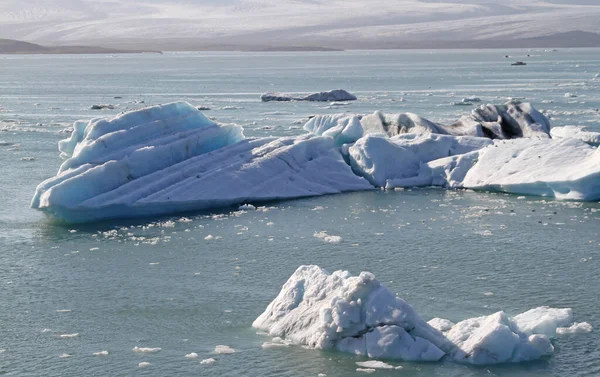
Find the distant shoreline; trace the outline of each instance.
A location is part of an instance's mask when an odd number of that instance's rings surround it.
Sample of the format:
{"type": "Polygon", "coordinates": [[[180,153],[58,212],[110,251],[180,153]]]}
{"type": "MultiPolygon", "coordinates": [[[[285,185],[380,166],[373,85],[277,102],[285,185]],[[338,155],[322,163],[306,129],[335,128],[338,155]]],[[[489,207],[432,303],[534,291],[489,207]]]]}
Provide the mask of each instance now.
{"type": "Polygon", "coordinates": [[[437,40],[380,40],[366,41],[362,40],[334,41],[319,40],[312,43],[303,44],[296,42],[272,45],[267,42],[260,44],[215,43],[215,41],[190,39],[124,40],[104,41],[86,41],[85,45],[73,46],[48,46],[27,42],[5,39],[0,39],[0,55],[35,54],[123,54],[177,52],[339,52],[349,50],[426,50],[505,49],[533,49],[600,48],[600,33],[576,32],[558,33],[542,37],[507,40],[465,40],[461,41],[453,40],[449,41],[437,40]]]}

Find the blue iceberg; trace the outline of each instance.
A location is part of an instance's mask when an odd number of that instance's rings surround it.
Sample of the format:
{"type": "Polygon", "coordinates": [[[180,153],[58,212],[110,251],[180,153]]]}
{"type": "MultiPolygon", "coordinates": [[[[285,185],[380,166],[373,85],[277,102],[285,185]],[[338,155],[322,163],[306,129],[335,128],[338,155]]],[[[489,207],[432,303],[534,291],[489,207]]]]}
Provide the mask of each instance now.
{"type": "Polygon", "coordinates": [[[187,102],[178,102],[125,113],[114,118],[75,122],[71,137],[58,143],[64,161],[56,175],[38,185],[30,206],[64,222],[89,222],[103,219],[160,215],[244,204],[372,189],[419,186],[439,186],[535,195],[561,199],[590,201],[600,199],[600,150],[575,138],[551,139],[549,121],[529,104],[483,105],[451,126],[438,124],[414,114],[340,114],[316,116],[305,124],[306,134],[292,137],[246,138],[240,125],[215,123],[187,102]]]}

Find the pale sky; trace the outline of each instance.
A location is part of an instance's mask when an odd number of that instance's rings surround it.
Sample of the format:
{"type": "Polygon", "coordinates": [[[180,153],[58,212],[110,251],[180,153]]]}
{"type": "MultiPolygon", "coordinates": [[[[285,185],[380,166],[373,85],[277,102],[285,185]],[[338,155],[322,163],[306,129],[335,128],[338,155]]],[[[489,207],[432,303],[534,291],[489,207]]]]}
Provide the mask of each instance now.
{"type": "Polygon", "coordinates": [[[196,38],[217,41],[253,40],[260,41],[338,40],[351,39],[369,40],[444,39],[506,39],[540,36],[576,30],[600,32],[600,0],[327,0],[62,0],[1,0],[0,5],[0,38],[9,38],[40,42],[70,43],[78,41],[173,38],[196,38]]]}

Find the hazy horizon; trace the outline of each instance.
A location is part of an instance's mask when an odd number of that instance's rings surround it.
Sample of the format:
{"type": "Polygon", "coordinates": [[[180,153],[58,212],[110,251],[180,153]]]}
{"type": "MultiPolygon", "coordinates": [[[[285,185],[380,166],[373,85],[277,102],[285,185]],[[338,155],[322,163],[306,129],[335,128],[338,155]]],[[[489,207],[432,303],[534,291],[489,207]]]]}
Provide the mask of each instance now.
{"type": "Polygon", "coordinates": [[[368,2],[355,0],[282,0],[278,1],[254,0],[197,1],[189,0],[149,0],[124,3],[113,0],[41,0],[28,4],[13,0],[6,0],[0,6],[0,33],[1,37],[39,43],[60,44],[88,43],[103,44],[143,41],[147,43],[164,40],[198,40],[206,43],[271,44],[333,44],[344,41],[360,43],[396,41],[442,40],[452,41],[467,40],[507,40],[538,37],[573,31],[600,32],[600,4],[595,0],[509,0],[505,1],[491,0],[408,0],[399,2],[391,0],[373,0],[368,2]]]}

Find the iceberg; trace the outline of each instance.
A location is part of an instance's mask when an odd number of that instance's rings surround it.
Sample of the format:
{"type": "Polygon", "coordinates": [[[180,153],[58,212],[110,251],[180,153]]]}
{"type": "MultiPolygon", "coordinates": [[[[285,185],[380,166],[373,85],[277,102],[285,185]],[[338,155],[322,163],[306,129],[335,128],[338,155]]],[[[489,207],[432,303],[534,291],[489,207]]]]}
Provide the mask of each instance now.
{"type": "Polygon", "coordinates": [[[205,209],[254,202],[338,193],[346,191],[374,189],[367,181],[355,175],[344,161],[339,150],[331,138],[303,135],[298,137],[245,139],[241,126],[233,125],[220,125],[210,120],[191,105],[181,102],[160,106],[156,106],[118,116],[111,120],[92,120],[84,127],[82,122],[76,123],[71,138],[60,143],[59,147],[65,159],[57,175],[39,184],[30,205],[64,222],[82,222],[119,217],[135,217],[205,209]]]}
{"type": "Polygon", "coordinates": [[[533,138],[550,138],[550,123],[548,118],[534,108],[531,104],[512,101],[504,105],[482,105],[472,110],[471,114],[460,118],[457,122],[447,125],[438,124],[413,113],[388,114],[378,111],[368,115],[356,114],[352,115],[344,114],[317,115],[309,120],[304,127],[306,131],[319,135],[326,135],[330,132],[335,134],[340,133],[351,134],[353,139],[346,142],[353,142],[366,135],[377,134],[392,137],[397,135],[410,133],[417,134],[433,134],[482,137],[493,139],[533,138]],[[358,129],[358,121],[362,129],[362,135],[358,129]]]}
{"type": "Polygon", "coordinates": [[[75,122],[70,137],[59,142],[58,149],[64,161],[55,176],[39,184],[31,202],[32,206],[63,222],[87,222],[109,218],[159,215],[268,201],[374,189],[419,186],[438,186],[541,196],[559,199],[591,201],[600,199],[600,152],[582,137],[551,138],[549,120],[529,104],[514,101],[503,105],[481,105],[455,123],[448,125],[438,124],[412,113],[388,114],[378,111],[368,115],[354,114],[316,115],[303,125],[307,133],[299,136],[246,138],[241,127],[234,124],[218,124],[189,103],[177,102],[124,113],[110,119],[99,118],[75,122]]]}
{"type": "Polygon", "coordinates": [[[286,94],[278,93],[265,93],[261,95],[261,102],[279,101],[283,102],[292,101],[302,101],[325,102],[346,101],[350,101],[357,100],[357,97],[353,95],[345,90],[341,89],[334,90],[315,93],[309,95],[298,97],[286,94]]]}
{"type": "MultiPolygon", "coordinates": [[[[253,323],[253,327],[268,332],[269,336],[278,337],[294,344],[322,350],[334,350],[365,356],[371,359],[392,359],[410,361],[436,361],[446,358],[455,362],[480,365],[531,361],[553,354],[554,349],[548,335],[556,335],[558,325],[572,324],[571,309],[537,308],[512,318],[502,311],[486,316],[463,320],[455,324],[445,319],[435,318],[428,323],[423,320],[413,307],[386,288],[370,272],[363,272],[354,277],[347,271],[336,271],[330,274],[319,266],[305,265],[298,268],[285,283],[277,297],[273,300],[253,323]]],[[[579,325],[563,332],[567,333],[586,332],[588,327],[579,325]]]]}

